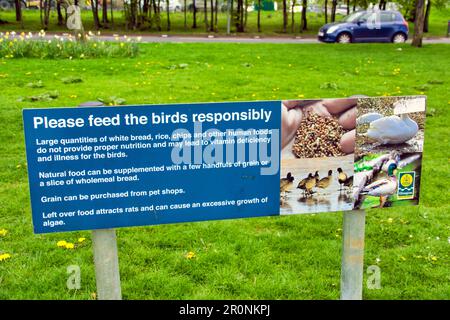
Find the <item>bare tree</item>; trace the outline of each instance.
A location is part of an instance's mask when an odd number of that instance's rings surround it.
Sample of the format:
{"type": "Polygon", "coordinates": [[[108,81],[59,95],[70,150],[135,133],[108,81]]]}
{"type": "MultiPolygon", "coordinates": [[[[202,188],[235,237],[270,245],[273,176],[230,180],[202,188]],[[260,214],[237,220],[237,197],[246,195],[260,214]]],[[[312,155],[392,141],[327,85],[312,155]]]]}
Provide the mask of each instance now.
{"type": "Polygon", "coordinates": [[[287,10],[287,0],[283,0],[283,30],[282,28],[284,34],[285,33],[287,32],[288,17],[287,10]]]}

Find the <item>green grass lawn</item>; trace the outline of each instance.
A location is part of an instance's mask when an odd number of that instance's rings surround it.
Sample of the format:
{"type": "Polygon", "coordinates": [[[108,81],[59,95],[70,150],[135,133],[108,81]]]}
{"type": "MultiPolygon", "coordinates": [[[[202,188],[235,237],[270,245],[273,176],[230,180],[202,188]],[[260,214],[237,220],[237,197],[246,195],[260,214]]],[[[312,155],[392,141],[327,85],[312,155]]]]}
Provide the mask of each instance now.
{"type": "MultiPolygon", "coordinates": [[[[32,229],[21,111],[25,108],[75,106],[82,102],[113,96],[126,99],[127,104],[229,101],[331,97],[344,97],[355,94],[378,95],[404,95],[425,93],[428,97],[428,110],[420,206],[368,210],[364,267],[376,264],[381,268],[381,289],[373,291],[364,286],[364,299],[447,299],[450,295],[450,244],[449,163],[450,45],[427,45],[419,50],[407,45],[396,46],[383,44],[341,46],[337,45],[203,44],[141,44],[142,54],[135,59],[49,60],[27,59],[8,59],[0,60],[0,188],[0,227],[9,230],[5,237],[0,236],[0,253],[11,253],[11,259],[0,262],[0,299],[92,299],[95,283],[90,231],[34,236],[32,229]],[[81,266],[81,290],[69,291],[66,287],[66,267],[75,264],[81,266]],[[18,97],[38,94],[57,89],[59,98],[46,102],[18,102],[18,97]],[[87,237],[84,245],[74,250],[57,248],[58,240],[77,241],[78,237],[87,237]],[[83,83],[62,84],[61,77],[81,76],[83,83]],[[45,87],[31,89],[25,85],[40,80],[45,87]],[[335,83],[338,89],[320,89],[324,82],[335,83]],[[187,64],[187,68],[169,68],[179,64],[187,64]]],[[[118,229],[118,240],[123,296],[128,299],[337,299],[339,295],[342,213],[319,214],[246,219],[118,229]],[[185,257],[190,250],[196,255],[192,260],[185,257]]]]}
{"type": "MultiPolygon", "coordinates": [[[[270,12],[261,12],[261,17],[262,33],[258,35],[257,28],[257,12],[249,12],[248,16],[247,29],[245,35],[287,36],[316,36],[318,30],[324,23],[324,14],[308,13],[308,30],[303,33],[299,33],[300,13],[296,13],[295,18],[295,28],[293,33],[291,29],[291,16],[289,13],[289,19],[288,34],[282,33],[282,11],[270,12]]],[[[167,33],[166,22],[166,14],[162,15],[162,31],[158,32],[155,27],[151,30],[146,29],[142,30],[128,30],[128,32],[137,33],[168,34],[184,34],[189,35],[193,34],[204,35],[209,33],[205,31],[204,18],[204,13],[198,12],[198,29],[192,29],[192,14],[188,13],[187,19],[188,23],[188,29],[184,30],[184,17],[183,13],[171,13],[171,31],[167,33]]],[[[24,17],[23,26],[19,23],[15,22],[15,11],[4,11],[0,12],[0,19],[10,22],[7,24],[0,25],[0,31],[40,31],[41,27],[39,12],[38,10],[24,10],[24,17]]],[[[446,9],[442,9],[432,8],[430,16],[429,32],[424,35],[429,36],[445,36],[447,32],[447,25],[450,15],[450,8],[446,9]]],[[[115,24],[113,29],[102,30],[104,33],[125,32],[127,31],[125,27],[123,13],[118,11],[114,15],[115,24]]],[[[83,10],[82,15],[85,30],[94,30],[92,14],[89,10],[83,10]]],[[[57,16],[56,11],[52,11],[50,21],[49,31],[68,31],[66,27],[57,25],[57,16]]],[[[219,34],[225,34],[227,21],[226,13],[219,13],[218,22],[219,30],[219,34]]],[[[413,23],[410,23],[410,32],[413,33],[413,23]]],[[[337,19],[341,19],[344,16],[338,15],[337,19]]],[[[232,26],[232,32],[236,31],[232,26]]]]}

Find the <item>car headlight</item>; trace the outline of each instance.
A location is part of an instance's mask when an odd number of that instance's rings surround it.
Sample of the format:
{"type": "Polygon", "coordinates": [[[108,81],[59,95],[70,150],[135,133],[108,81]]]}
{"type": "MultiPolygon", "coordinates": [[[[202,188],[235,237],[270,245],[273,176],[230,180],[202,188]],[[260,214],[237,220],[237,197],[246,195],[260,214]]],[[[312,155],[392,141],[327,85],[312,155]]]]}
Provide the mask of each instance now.
{"type": "Polygon", "coordinates": [[[336,31],[339,27],[340,26],[334,25],[336,26],[332,26],[329,28],[328,29],[326,32],[326,33],[330,34],[336,31]]]}

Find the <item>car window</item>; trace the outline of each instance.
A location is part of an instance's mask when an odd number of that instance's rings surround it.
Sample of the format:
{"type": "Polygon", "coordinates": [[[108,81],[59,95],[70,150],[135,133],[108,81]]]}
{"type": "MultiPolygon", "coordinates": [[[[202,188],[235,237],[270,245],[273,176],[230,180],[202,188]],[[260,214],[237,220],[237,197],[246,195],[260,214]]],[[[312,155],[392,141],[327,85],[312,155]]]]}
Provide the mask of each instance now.
{"type": "Polygon", "coordinates": [[[379,21],[384,22],[391,22],[395,21],[395,15],[393,13],[389,12],[382,12],[381,15],[381,20],[379,21]]]}

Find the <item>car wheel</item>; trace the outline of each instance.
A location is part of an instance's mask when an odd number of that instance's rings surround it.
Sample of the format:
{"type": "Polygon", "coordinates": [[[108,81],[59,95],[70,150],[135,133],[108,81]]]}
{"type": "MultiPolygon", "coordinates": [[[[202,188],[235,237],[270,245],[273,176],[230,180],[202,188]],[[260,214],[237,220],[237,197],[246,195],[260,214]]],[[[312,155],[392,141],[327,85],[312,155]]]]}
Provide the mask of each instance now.
{"type": "Polygon", "coordinates": [[[347,33],[342,33],[340,34],[339,34],[336,41],[339,43],[351,43],[351,35],[347,33]]]}
{"type": "Polygon", "coordinates": [[[2,0],[4,1],[0,0],[0,9],[5,10],[9,10],[13,7],[12,6],[8,1],[4,0],[2,0]]]}
{"type": "Polygon", "coordinates": [[[404,43],[406,40],[406,36],[402,33],[398,33],[393,36],[392,41],[394,43],[404,43]]]}

